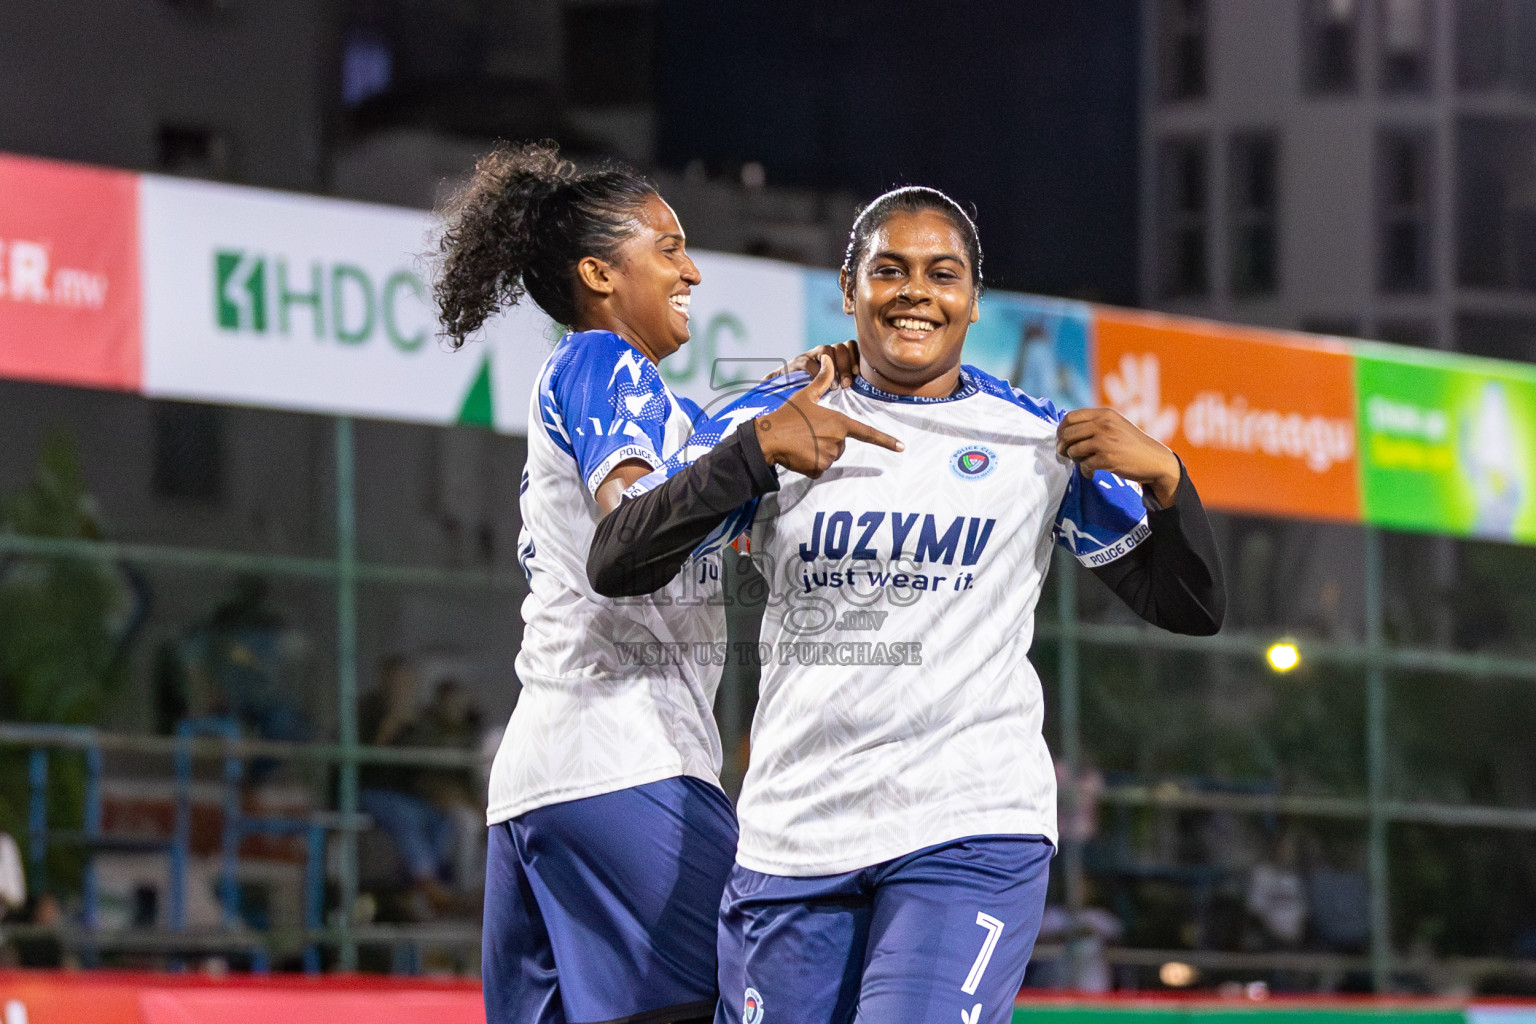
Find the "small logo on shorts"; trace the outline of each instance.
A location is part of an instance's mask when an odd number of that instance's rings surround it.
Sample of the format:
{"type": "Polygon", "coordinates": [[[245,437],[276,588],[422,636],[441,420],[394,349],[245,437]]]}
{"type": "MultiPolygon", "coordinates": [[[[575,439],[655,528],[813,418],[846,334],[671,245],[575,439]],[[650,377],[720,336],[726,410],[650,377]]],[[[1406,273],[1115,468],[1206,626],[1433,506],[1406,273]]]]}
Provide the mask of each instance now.
{"type": "Polygon", "coordinates": [[[986,476],[994,469],[997,454],[985,445],[968,445],[954,452],[950,460],[951,469],[956,475],[964,479],[978,479],[986,476]]]}
{"type": "Polygon", "coordinates": [[[761,994],[754,988],[748,987],[745,992],[743,1015],[743,1024],[761,1024],[764,1014],[764,1004],[761,994]]]}

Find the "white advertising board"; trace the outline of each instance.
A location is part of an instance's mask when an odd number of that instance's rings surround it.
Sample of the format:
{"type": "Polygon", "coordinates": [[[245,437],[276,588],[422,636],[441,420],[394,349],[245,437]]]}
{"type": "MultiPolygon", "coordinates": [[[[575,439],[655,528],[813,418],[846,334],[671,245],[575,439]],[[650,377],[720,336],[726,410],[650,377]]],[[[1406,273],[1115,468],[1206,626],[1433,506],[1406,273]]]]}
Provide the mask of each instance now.
{"type": "Polygon", "coordinates": [[[446,352],[436,339],[431,301],[420,256],[429,243],[431,216],[415,211],[145,175],[140,194],[144,311],[144,392],[155,396],[436,423],[455,423],[484,362],[482,352],[446,352]]]}
{"type": "MultiPolygon", "coordinates": [[[[144,273],[144,392],[152,396],[442,424],[479,423],[511,434],[527,429],[528,398],[538,370],[555,341],[555,326],[528,302],[495,319],[460,352],[448,351],[437,337],[425,259],[435,222],[424,212],[147,175],[140,180],[141,244],[144,273]]],[[[663,374],[673,388],[708,407],[805,348],[804,272],[797,267],[738,256],[697,253],[703,283],[693,291],[691,342],[663,363],[663,374]]]]}

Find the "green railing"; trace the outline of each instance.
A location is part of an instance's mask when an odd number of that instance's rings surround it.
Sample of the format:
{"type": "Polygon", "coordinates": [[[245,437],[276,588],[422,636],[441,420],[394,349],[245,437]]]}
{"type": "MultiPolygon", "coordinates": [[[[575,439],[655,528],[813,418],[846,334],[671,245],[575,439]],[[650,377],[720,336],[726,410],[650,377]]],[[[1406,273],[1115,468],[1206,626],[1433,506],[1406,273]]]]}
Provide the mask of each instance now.
{"type": "MultiPolygon", "coordinates": [[[[1171,784],[1110,786],[1100,799],[1115,805],[1359,820],[1367,823],[1370,906],[1369,966],[1377,991],[1388,991],[1396,967],[1389,934],[1387,827],[1393,822],[1536,831],[1536,810],[1390,799],[1387,789],[1387,670],[1436,671],[1465,677],[1536,681],[1536,660],[1389,645],[1384,636],[1382,533],[1365,527],[1365,643],[1308,642],[1305,653],[1310,661],[1364,669],[1366,779],[1365,798],[1201,792],[1171,784]]],[[[339,767],[338,812],[348,816],[357,812],[358,766],[365,763],[468,764],[476,759],[463,753],[363,747],[358,734],[358,588],[361,583],[521,592],[525,584],[520,572],[501,570],[451,570],[370,563],[358,558],[354,426],[348,417],[334,420],[336,547],[331,557],[300,557],[103,541],[67,540],[0,534],[0,554],[283,575],[332,582],[335,588],[337,742],[316,744],[246,742],[239,745],[247,754],[334,763],[339,767]]],[[[1260,659],[1274,637],[1233,631],[1209,638],[1184,637],[1140,627],[1081,622],[1077,590],[1080,571],[1064,552],[1058,552],[1055,576],[1057,615],[1038,624],[1038,638],[1057,645],[1061,757],[1075,781],[1082,766],[1082,648],[1197,652],[1260,659]]],[[[352,907],[358,892],[356,833],[342,830],[339,881],[341,907],[352,907]]],[[[1067,904],[1072,913],[1085,909],[1082,851],[1069,843],[1064,850],[1067,904]]],[[[337,946],[342,969],[356,968],[359,935],[346,912],[323,937],[337,946]]],[[[171,753],[174,740],[101,734],[102,748],[171,753]]],[[[1226,954],[1262,970],[1277,954],[1226,954]]],[[[743,708],[745,696],[730,689],[720,697],[722,709],[743,708]]],[[[0,744],[20,744],[23,735],[0,725],[0,744]]],[[[210,757],[228,752],[228,743],[202,740],[210,757]]],[[[1135,950],[1120,950],[1121,962],[1138,962],[1135,950]]],[[[1521,962],[1488,960],[1521,973],[1521,962]]],[[[1069,805],[1076,797],[1070,782],[1062,798],[1069,805]]]]}

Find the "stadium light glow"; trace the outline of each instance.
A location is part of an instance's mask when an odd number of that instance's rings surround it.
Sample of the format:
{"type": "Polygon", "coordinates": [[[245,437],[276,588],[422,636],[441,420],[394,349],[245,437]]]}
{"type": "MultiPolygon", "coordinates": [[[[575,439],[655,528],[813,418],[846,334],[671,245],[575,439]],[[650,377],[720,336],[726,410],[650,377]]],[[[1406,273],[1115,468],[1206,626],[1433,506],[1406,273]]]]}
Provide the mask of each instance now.
{"type": "Polygon", "coordinates": [[[1186,987],[1194,983],[1198,976],[1196,969],[1190,965],[1182,962],[1172,961],[1163,964],[1160,968],[1158,974],[1160,981],[1167,986],[1175,988],[1186,987]]]}
{"type": "Polygon", "coordinates": [[[1266,653],[1267,660],[1271,668],[1278,673],[1286,673],[1297,667],[1300,661],[1299,649],[1293,641],[1283,640],[1275,643],[1269,647],[1266,653]]]}

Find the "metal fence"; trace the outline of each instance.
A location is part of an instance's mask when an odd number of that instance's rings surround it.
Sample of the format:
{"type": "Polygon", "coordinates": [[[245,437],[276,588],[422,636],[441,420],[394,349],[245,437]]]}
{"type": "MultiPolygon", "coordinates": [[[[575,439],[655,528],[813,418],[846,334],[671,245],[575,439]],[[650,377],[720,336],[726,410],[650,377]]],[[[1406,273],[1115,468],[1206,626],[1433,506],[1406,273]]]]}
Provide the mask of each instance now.
{"type": "MultiPolygon", "coordinates": [[[[1230,968],[1339,970],[1368,967],[1376,991],[1390,990],[1395,972],[1424,969],[1423,957],[1395,958],[1391,940],[1386,829],[1395,822],[1536,832],[1536,809],[1396,800],[1387,790],[1388,670],[1433,671],[1468,679],[1536,680],[1536,660],[1395,645],[1385,638],[1382,534],[1371,528],[1363,529],[1365,577],[1365,642],[1310,642],[1305,653],[1310,661],[1359,669],[1364,689],[1365,796],[1205,792],[1175,783],[1108,785],[1098,797],[1106,805],[1361,821],[1367,828],[1370,936],[1368,958],[1304,953],[1250,953],[1112,948],[1107,957],[1114,963],[1153,964],[1169,958],[1230,968]]],[[[0,533],[0,554],[36,558],[62,558],[294,576],[329,582],[335,587],[337,736],[334,743],[283,743],[202,739],[180,747],[172,738],[40,730],[16,725],[0,727],[0,745],[130,751],[174,757],[180,748],[208,758],[238,754],[334,764],[338,767],[337,812],[345,821],[358,816],[358,766],[367,763],[465,765],[478,763],[477,756],[460,752],[366,747],[360,742],[358,722],[358,587],[367,583],[521,592],[526,584],[517,571],[454,570],[369,563],[359,559],[353,421],[335,418],[335,551],[328,557],[293,557],[144,544],[55,539],[0,533]]],[[[1229,630],[1213,638],[1182,637],[1148,628],[1083,622],[1077,594],[1081,570],[1060,551],[1054,576],[1056,615],[1038,622],[1037,638],[1057,651],[1058,756],[1066,763],[1068,780],[1077,779],[1083,760],[1083,653],[1095,648],[1132,652],[1173,651],[1261,660],[1274,636],[1229,630]]],[[[428,941],[470,945],[475,936],[464,929],[357,926],[344,911],[330,924],[306,929],[303,939],[335,947],[340,969],[356,969],[359,944],[400,945],[428,941]]],[[[339,906],[351,908],[359,892],[356,828],[336,828],[339,906]]],[[[1084,910],[1082,850],[1069,843],[1063,849],[1068,911],[1084,910]]],[[[1530,963],[1508,958],[1462,958],[1467,977],[1496,970],[1536,976],[1530,963]]],[[[121,941],[149,949],[175,944],[172,936],[121,937],[121,941]]],[[[744,710],[746,698],[733,686],[721,695],[722,708],[744,710]]],[[[71,941],[88,944],[102,939],[75,929],[71,941]]],[[[1069,780],[1061,799],[1069,808],[1077,796],[1069,780]]],[[[262,941],[246,934],[235,945],[247,948],[262,941]]]]}

